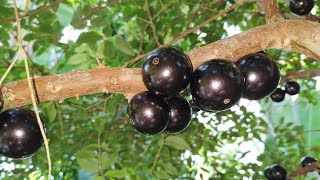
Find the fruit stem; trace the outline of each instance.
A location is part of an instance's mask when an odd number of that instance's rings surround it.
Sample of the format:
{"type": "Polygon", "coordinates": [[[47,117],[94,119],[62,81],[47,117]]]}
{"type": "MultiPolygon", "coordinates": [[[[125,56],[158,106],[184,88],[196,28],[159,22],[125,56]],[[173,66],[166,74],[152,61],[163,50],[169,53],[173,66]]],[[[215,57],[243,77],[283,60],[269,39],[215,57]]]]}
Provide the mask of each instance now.
{"type": "Polygon", "coordinates": [[[23,47],[22,41],[22,37],[21,28],[19,17],[16,0],[13,0],[14,4],[14,8],[17,25],[17,36],[19,48],[17,56],[22,55],[24,60],[25,68],[27,76],[28,84],[31,96],[32,102],[36,116],[37,121],[40,128],[41,133],[44,141],[46,152],[48,164],[48,179],[50,180],[51,178],[51,161],[49,147],[48,140],[45,133],[43,125],[40,118],[39,113],[36,102],[35,97],[35,93],[32,84],[31,80],[30,75],[27,58],[28,58],[27,54],[23,47]]]}

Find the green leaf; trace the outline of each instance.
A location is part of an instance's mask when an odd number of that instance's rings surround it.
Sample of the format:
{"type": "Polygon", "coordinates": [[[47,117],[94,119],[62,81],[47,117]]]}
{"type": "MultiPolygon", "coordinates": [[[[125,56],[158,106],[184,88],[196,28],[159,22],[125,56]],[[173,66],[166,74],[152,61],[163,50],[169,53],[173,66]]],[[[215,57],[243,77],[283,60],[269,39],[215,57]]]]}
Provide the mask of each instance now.
{"type": "Polygon", "coordinates": [[[93,125],[96,131],[100,134],[104,131],[106,122],[106,119],[98,118],[100,119],[96,119],[94,124],[93,125]]]}
{"type": "Polygon", "coordinates": [[[118,178],[122,178],[126,176],[128,174],[127,171],[122,169],[123,170],[119,170],[115,169],[116,170],[110,170],[105,173],[105,176],[110,177],[118,178]]]}
{"type": "Polygon", "coordinates": [[[106,179],[102,176],[97,176],[91,179],[92,180],[104,180],[106,179]]]}
{"type": "Polygon", "coordinates": [[[161,179],[172,179],[172,178],[167,172],[163,171],[158,171],[155,173],[158,178],[161,179]]]}
{"type": "Polygon", "coordinates": [[[186,141],[182,138],[178,136],[168,136],[165,140],[165,144],[170,146],[176,149],[180,150],[184,150],[188,149],[190,150],[191,148],[186,141]]]}
{"type": "Polygon", "coordinates": [[[169,163],[165,163],[163,166],[166,172],[172,175],[178,175],[178,171],[176,167],[174,167],[171,163],[167,162],[169,163]]]}
{"type": "Polygon", "coordinates": [[[60,24],[64,26],[65,26],[69,25],[72,19],[73,15],[75,11],[74,10],[72,7],[66,4],[62,3],[60,3],[58,9],[56,13],[56,15],[60,24]]]}
{"type": "Polygon", "coordinates": [[[79,38],[78,38],[76,43],[86,43],[90,45],[91,46],[92,46],[96,45],[97,41],[102,40],[102,36],[97,33],[98,32],[91,31],[89,32],[84,32],[80,34],[79,38]]]}
{"type": "Polygon", "coordinates": [[[104,35],[108,37],[108,36],[112,36],[113,30],[109,23],[105,24],[105,28],[104,26],[102,33],[103,31],[104,35]]]}
{"type": "Polygon", "coordinates": [[[99,165],[98,167],[99,162],[97,158],[80,158],[78,159],[77,160],[77,161],[81,168],[86,171],[93,173],[98,173],[99,165]]]}
{"type": "Polygon", "coordinates": [[[101,160],[102,168],[104,169],[108,169],[113,165],[115,164],[117,159],[117,155],[115,154],[109,154],[105,152],[104,151],[101,155],[101,160]]]}
{"type": "Polygon", "coordinates": [[[87,55],[89,54],[81,53],[79,54],[75,54],[71,57],[70,58],[68,61],[68,64],[74,65],[83,64],[89,63],[89,62],[91,58],[87,55]]]}
{"type": "Polygon", "coordinates": [[[48,120],[51,124],[55,119],[57,114],[56,108],[54,102],[50,102],[45,108],[46,113],[48,118],[48,120]]]}
{"type": "Polygon", "coordinates": [[[131,45],[124,39],[120,36],[116,36],[115,39],[115,44],[118,49],[122,52],[128,55],[133,56],[135,55],[134,51],[131,45]]]}

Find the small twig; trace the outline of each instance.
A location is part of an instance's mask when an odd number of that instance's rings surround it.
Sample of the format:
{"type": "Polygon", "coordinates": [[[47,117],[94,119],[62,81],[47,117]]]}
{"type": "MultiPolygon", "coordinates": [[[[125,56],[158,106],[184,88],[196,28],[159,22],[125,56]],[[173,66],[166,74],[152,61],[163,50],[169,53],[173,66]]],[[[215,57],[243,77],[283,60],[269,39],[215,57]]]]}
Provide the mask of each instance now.
{"type": "Polygon", "coordinates": [[[164,144],[164,136],[162,133],[161,137],[160,142],[161,140],[160,145],[160,146],[158,150],[157,154],[153,163],[152,168],[151,168],[149,173],[151,174],[153,171],[156,165],[161,152],[162,148],[164,144]]]}
{"type": "Polygon", "coordinates": [[[24,57],[24,61],[26,73],[27,75],[28,85],[31,95],[32,102],[36,116],[37,121],[40,128],[41,133],[43,138],[46,150],[47,157],[48,163],[48,179],[50,180],[51,178],[51,162],[50,153],[49,149],[48,140],[46,136],[42,122],[40,118],[38,107],[37,107],[34,89],[32,84],[27,60],[28,56],[23,47],[22,41],[22,37],[20,21],[17,7],[16,0],[14,0],[14,9],[17,25],[17,36],[19,48],[19,54],[22,54],[24,57]]]}
{"type": "Polygon", "coordinates": [[[212,1],[208,3],[205,3],[201,5],[198,7],[197,8],[192,14],[188,20],[187,19],[186,29],[189,29],[189,27],[191,23],[197,15],[199,10],[203,8],[211,5],[218,2],[215,1],[212,1]]]}
{"type": "MultiPolygon", "coordinates": [[[[59,0],[57,1],[52,3],[46,6],[42,6],[35,10],[28,13],[24,15],[19,16],[19,19],[22,19],[27,17],[36,15],[44,11],[57,5],[62,2],[64,2],[64,0],[59,0]]],[[[0,19],[0,22],[10,22],[15,20],[17,18],[13,17],[12,18],[8,18],[0,19]]]]}
{"type": "Polygon", "coordinates": [[[300,72],[296,71],[298,72],[293,72],[289,73],[284,76],[281,77],[281,83],[283,83],[292,79],[307,79],[315,77],[320,76],[320,69],[311,69],[313,70],[302,71],[300,72]]]}
{"type": "Polygon", "coordinates": [[[142,32],[140,40],[139,48],[138,53],[139,54],[143,53],[142,47],[145,34],[147,29],[150,24],[151,23],[147,24],[142,32]]]}
{"type": "Polygon", "coordinates": [[[6,77],[7,77],[8,73],[9,73],[16,62],[19,56],[19,53],[17,53],[14,57],[12,62],[9,67],[8,67],[6,71],[2,76],[0,80],[0,86],[6,77]]]}
{"type": "MultiPolygon", "coordinates": [[[[174,39],[167,43],[163,45],[162,46],[162,47],[169,46],[173,44],[186,36],[199,29],[211,22],[215,20],[221,16],[227,13],[228,13],[233,10],[237,7],[241,5],[243,3],[247,1],[245,0],[240,1],[242,2],[236,3],[234,4],[220,12],[214,16],[201,23],[193,28],[189,29],[183,33],[175,37],[174,39]]],[[[153,51],[150,51],[146,53],[138,56],[133,59],[132,59],[125,64],[125,66],[127,66],[134,63],[135,62],[144,58],[153,51]]]]}
{"type": "Polygon", "coordinates": [[[153,20],[149,7],[148,0],[145,0],[145,6],[148,14],[150,25],[151,26],[154,37],[155,40],[159,48],[160,46],[161,48],[161,44],[159,43],[158,36],[157,36],[155,27],[152,18],[153,20]]]}

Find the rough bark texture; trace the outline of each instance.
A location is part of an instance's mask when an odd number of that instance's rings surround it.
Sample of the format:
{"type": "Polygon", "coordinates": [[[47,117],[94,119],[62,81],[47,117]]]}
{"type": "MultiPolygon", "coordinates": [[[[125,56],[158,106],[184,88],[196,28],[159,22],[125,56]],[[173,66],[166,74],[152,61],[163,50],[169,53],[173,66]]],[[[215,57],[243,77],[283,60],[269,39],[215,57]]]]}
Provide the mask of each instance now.
{"type": "MultiPolygon", "coordinates": [[[[314,22],[303,20],[283,20],[254,28],[234,36],[221,40],[215,42],[193,50],[188,53],[195,69],[201,64],[210,59],[221,58],[233,61],[247,54],[252,53],[271,48],[296,51],[301,52],[312,58],[320,60],[320,24],[314,22]]],[[[141,77],[141,69],[137,68],[119,68],[105,67],[92,70],[82,71],[72,71],[67,73],[51,76],[35,77],[34,82],[35,88],[37,93],[39,102],[54,100],[62,100],[71,97],[75,97],[84,95],[104,92],[115,93],[120,93],[125,95],[129,100],[134,95],[139,92],[146,90],[141,77]]],[[[25,80],[4,84],[1,90],[5,97],[10,100],[13,106],[21,106],[31,103],[30,95],[26,79],[25,80]]],[[[7,101],[5,101],[5,107],[8,107],[7,101]]]]}

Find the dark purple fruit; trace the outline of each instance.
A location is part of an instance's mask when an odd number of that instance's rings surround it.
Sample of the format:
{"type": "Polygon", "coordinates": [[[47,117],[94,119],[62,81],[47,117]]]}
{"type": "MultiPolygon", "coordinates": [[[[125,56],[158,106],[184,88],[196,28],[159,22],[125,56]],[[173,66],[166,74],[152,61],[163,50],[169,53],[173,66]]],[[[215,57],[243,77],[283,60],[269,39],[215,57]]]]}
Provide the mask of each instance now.
{"type": "Polygon", "coordinates": [[[3,96],[1,92],[0,93],[0,112],[3,108],[4,103],[3,100],[3,96]]]}
{"type": "Polygon", "coordinates": [[[24,108],[18,107],[20,108],[15,108],[9,109],[5,111],[0,114],[0,154],[6,157],[11,158],[19,159],[28,157],[32,155],[38,151],[41,147],[43,143],[43,138],[39,127],[37,121],[34,111],[24,108]]]}
{"type": "Polygon", "coordinates": [[[268,166],[264,169],[264,173],[265,177],[269,180],[272,178],[271,168],[272,167],[268,166]]]}
{"type": "Polygon", "coordinates": [[[170,115],[170,109],[169,105],[165,99],[159,96],[158,96],[151,92],[146,91],[138,94],[133,97],[128,105],[128,109],[129,121],[134,128],[139,132],[143,134],[153,135],[160,133],[165,130],[169,121],[170,115]]]}
{"type": "Polygon", "coordinates": [[[143,81],[148,90],[159,94],[171,96],[177,95],[187,87],[189,83],[192,76],[193,69],[192,64],[188,56],[178,49],[173,47],[164,47],[166,48],[161,48],[154,51],[150,54],[144,63],[142,73],[143,77],[143,81]]]}
{"type": "Polygon", "coordinates": [[[192,111],[190,106],[187,100],[180,96],[174,96],[167,99],[168,104],[169,102],[170,110],[170,119],[167,127],[166,130],[167,131],[171,133],[177,133],[182,131],[187,128],[191,121],[192,111]]]}
{"type": "Polygon", "coordinates": [[[300,89],[300,86],[297,82],[293,81],[288,81],[285,85],[285,92],[290,95],[294,95],[299,93],[300,89]]]}
{"type": "Polygon", "coordinates": [[[312,9],[314,6],[314,0],[290,0],[289,5],[290,10],[295,14],[300,15],[305,15],[309,14],[312,9]]]}
{"type": "Polygon", "coordinates": [[[226,60],[220,59],[214,59],[206,62],[199,66],[194,72],[193,77],[190,84],[193,100],[198,106],[204,110],[209,111],[218,111],[225,110],[231,107],[237,103],[241,98],[243,93],[244,87],[244,78],[239,69],[231,62],[226,60]]]}
{"type": "Polygon", "coordinates": [[[285,168],[279,165],[275,164],[271,166],[270,171],[270,175],[271,175],[269,180],[286,180],[287,174],[287,172],[285,168]]]}
{"type": "Polygon", "coordinates": [[[285,96],[285,91],[280,88],[277,88],[270,96],[271,99],[276,102],[280,102],[284,100],[285,96]]]}
{"type": "Polygon", "coordinates": [[[311,157],[304,157],[301,162],[301,166],[304,167],[308,166],[315,162],[317,162],[317,160],[315,158],[311,157]]]}
{"type": "Polygon", "coordinates": [[[259,100],[271,94],[277,87],[279,83],[280,79],[280,75],[279,70],[272,58],[265,54],[261,53],[255,53],[243,57],[238,60],[236,64],[245,77],[245,90],[242,97],[251,100],[259,100]]]}

